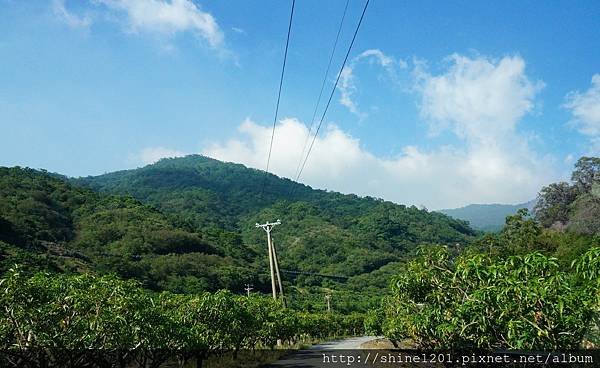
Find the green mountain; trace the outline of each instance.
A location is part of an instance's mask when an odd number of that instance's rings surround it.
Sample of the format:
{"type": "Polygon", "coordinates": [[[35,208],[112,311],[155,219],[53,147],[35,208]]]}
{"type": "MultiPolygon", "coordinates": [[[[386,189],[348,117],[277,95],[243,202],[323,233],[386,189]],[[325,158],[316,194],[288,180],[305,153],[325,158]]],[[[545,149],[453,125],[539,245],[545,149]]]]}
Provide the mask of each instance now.
{"type": "Polygon", "coordinates": [[[245,258],[234,258],[227,255],[230,248],[227,243],[214,244],[210,237],[180,225],[176,220],[130,197],[104,195],[67,183],[65,179],[30,169],[10,168],[0,168],[0,266],[0,273],[16,263],[27,264],[30,269],[77,273],[87,272],[116,273],[123,277],[140,279],[146,287],[157,290],[166,289],[182,292],[240,287],[251,274],[246,267],[240,265],[245,258]]]}
{"type": "Polygon", "coordinates": [[[26,263],[32,268],[68,272],[115,273],[121,277],[138,279],[148,289],[193,292],[225,288],[241,293],[245,283],[253,284],[256,291],[268,292],[270,287],[265,232],[255,227],[255,223],[281,219],[282,223],[273,233],[286,288],[305,309],[315,308],[324,303],[323,292],[333,293],[337,308],[347,310],[360,309],[377,302],[388,282],[389,276],[398,270],[403,260],[413,255],[417,246],[426,243],[436,243],[454,246],[468,244],[476,235],[467,223],[442,214],[396,204],[379,199],[319,190],[236,164],[226,163],[195,155],[174,159],[166,159],[142,168],[77,179],[71,179],[41,171],[17,168],[0,168],[0,246],[2,271],[14,263],[26,263]]]}
{"type": "Polygon", "coordinates": [[[319,190],[237,164],[225,163],[199,155],[193,155],[182,158],[166,159],[140,169],[123,171],[75,180],[80,184],[104,193],[129,195],[179,219],[199,231],[211,233],[221,229],[241,237],[243,244],[260,254],[264,253],[265,234],[254,226],[257,222],[280,220],[284,223],[275,230],[274,235],[280,249],[283,268],[309,272],[341,274],[351,276],[373,271],[389,262],[399,260],[413,251],[418,244],[425,243],[455,244],[468,241],[475,233],[463,222],[451,219],[444,215],[368,197],[364,198],[319,190]]]}
{"type": "Polygon", "coordinates": [[[505,223],[506,217],[512,215],[516,214],[519,209],[526,208],[531,211],[535,205],[535,200],[514,205],[500,204],[471,204],[464,207],[453,209],[445,209],[438,211],[454,218],[466,221],[475,229],[488,232],[493,232],[501,230],[505,223]]]}

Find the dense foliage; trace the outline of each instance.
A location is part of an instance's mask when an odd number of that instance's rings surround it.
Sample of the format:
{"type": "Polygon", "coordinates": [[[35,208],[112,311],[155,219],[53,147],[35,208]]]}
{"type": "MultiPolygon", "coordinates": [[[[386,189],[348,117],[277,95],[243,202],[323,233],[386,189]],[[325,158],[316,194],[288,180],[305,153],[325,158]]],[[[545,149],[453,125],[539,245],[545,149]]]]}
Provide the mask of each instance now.
{"type": "Polygon", "coordinates": [[[476,240],[468,248],[490,253],[495,256],[510,255],[522,255],[533,252],[539,252],[547,256],[555,257],[564,266],[570,266],[571,262],[576,259],[592,247],[600,245],[600,236],[582,234],[571,231],[562,231],[550,228],[544,228],[526,209],[522,209],[515,215],[507,217],[505,226],[501,232],[494,234],[488,234],[476,240]]]}
{"type": "Polygon", "coordinates": [[[332,313],[305,313],[283,308],[281,304],[268,297],[256,296],[237,296],[228,291],[212,293],[190,294],[154,293],[141,288],[138,282],[121,280],[111,276],[96,277],[89,275],[76,276],[39,274],[27,278],[18,267],[9,270],[6,277],[1,280],[0,307],[0,365],[39,367],[48,365],[55,366],[126,366],[130,365],[156,367],[168,359],[177,359],[181,364],[191,359],[201,360],[212,354],[247,349],[274,347],[278,341],[292,342],[310,338],[322,339],[332,337],[361,334],[363,330],[363,317],[359,314],[344,316],[332,313]]]}
{"type": "Polygon", "coordinates": [[[508,255],[522,255],[533,252],[540,252],[547,256],[557,258],[561,265],[567,267],[590,248],[600,246],[600,191],[596,192],[595,188],[600,186],[600,159],[596,158],[583,157],[578,162],[572,175],[573,183],[553,183],[541,189],[533,214],[526,209],[521,209],[515,214],[506,217],[505,224],[500,232],[493,234],[487,234],[474,241],[469,247],[484,252],[488,252],[495,256],[508,255]]]}
{"type": "Polygon", "coordinates": [[[521,256],[493,257],[487,254],[468,252],[452,260],[445,247],[423,248],[419,257],[408,263],[403,271],[392,280],[392,295],[386,304],[386,317],[383,328],[386,335],[395,341],[410,337],[419,345],[429,347],[471,347],[493,349],[574,349],[578,348],[600,309],[600,248],[593,248],[581,257],[569,268],[561,267],[556,259],[535,252],[521,256]]]}
{"type": "Polygon", "coordinates": [[[466,223],[441,214],[379,200],[317,190],[237,165],[218,162],[199,155],[176,159],[168,159],[140,169],[75,180],[30,169],[0,168],[0,272],[7,273],[2,283],[0,336],[2,347],[11,349],[11,356],[34,366],[51,359],[76,363],[90,355],[78,355],[79,349],[115,350],[108,358],[126,365],[139,358],[147,366],[166,360],[165,349],[178,352],[177,360],[201,359],[218,351],[273,346],[278,339],[292,341],[308,337],[325,338],[335,335],[385,334],[395,341],[408,337],[421,346],[537,349],[576,348],[590,329],[590,321],[598,321],[600,256],[600,160],[583,157],[577,164],[572,184],[553,184],[541,190],[534,217],[525,209],[507,217],[501,232],[478,236],[466,223]],[[284,223],[274,231],[288,304],[286,311],[272,299],[258,296],[270,289],[264,234],[253,226],[256,222],[281,218],[284,223]],[[256,296],[240,297],[245,283],[253,284],[256,296]],[[329,297],[335,313],[326,313],[325,295],[329,297]],[[7,271],[17,262],[22,268],[7,271]],[[384,289],[391,277],[393,281],[389,290],[384,289]]]}

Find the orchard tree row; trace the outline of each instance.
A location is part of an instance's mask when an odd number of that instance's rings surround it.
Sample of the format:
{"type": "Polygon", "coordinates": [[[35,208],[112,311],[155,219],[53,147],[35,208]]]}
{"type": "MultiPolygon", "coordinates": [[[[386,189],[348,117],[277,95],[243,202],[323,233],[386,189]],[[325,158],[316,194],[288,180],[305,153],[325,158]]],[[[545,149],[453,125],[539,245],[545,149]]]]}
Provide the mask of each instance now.
{"type": "Polygon", "coordinates": [[[600,312],[600,247],[594,247],[572,262],[570,267],[561,266],[557,259],[538,252],[504,257],[496,255],[469,251],[453,258],[447,248],[438,246],[421,248],[418,257],[407,264],[403,272],[394,277],[391,283],[392,294],[383,304],[383,309],[379,315],[383,333],[395,343],[408,338],[419,346],[429,348],[470,348],[493,349],[546,350],[577,349],[583,347],[592,347],[597,344],[600,312]]]}
{"type": "Polygon", "coordinates": [[[176,360],[182,365],[191,360],[201,361],[214,354],[243,349],[273,348],[279,339],[287,344],[312,339],[322,339],[331,337],[361,334],[363,330],[363,318],[359,313],[345,316],[330,313],[312,314],[286,309],[278,302],[265,296],[239,296],[227,291],[197,294],[154,293],[142,288],[134,281],[124,281],[112,276],[40,274],[27,278],[16,266],[0,282],[0,341],[4,359],[0,365],[25,366],[127,366],[131,364],[138,366],[158,366],[168,360],[176,360]]]}

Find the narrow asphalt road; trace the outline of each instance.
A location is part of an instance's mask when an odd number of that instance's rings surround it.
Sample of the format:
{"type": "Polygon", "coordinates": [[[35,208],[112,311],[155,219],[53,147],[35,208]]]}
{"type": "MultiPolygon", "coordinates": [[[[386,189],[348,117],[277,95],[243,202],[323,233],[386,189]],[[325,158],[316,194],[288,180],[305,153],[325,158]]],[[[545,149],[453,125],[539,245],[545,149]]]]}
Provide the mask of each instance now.
{"type": "Polygon", "coordinates": [[[331,341],[311,346],[309,349],[292,352],[281,359],[268,366],[276,368],[283,367],[302,368],[325,367],[331,368],[338,367],[348,367],[348,355],[353,356],[355,361],[359,360],[357,355],[361,354],[359,345],[378,338],[375,336],[363,336],[353,338],[331,341]],[[341,358],[342,354],[345,358],[341,358]]]}
{"type": "Polygon", "coordinates": [[[335,340],[320,344],[311,346],[310,350],[320,350],[343,349],[360,349],[360,345],[366,342],[377,339],[377,336],[363,336],[361,337],[356,337],[347,339],[339,340],[335,340]]]}

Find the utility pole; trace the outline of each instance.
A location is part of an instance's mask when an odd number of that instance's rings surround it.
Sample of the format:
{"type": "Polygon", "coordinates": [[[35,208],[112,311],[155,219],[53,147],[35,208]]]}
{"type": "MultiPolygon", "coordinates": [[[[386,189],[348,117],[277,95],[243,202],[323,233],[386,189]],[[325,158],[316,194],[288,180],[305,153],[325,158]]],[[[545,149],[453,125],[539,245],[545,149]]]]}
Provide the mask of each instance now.
{"type": "Polygon", "coordinates": [[[331,313],[331,307],[330,303],[331,295],[327,294],[326,296],[325,294],[325,298],[327,303],[327,309],[328,313],[331,313]]]}
{"type": "Polygon", "coordinates": [[[282,299],[284,305],[285,307],[285,301],[282,284],[282,281],[280,273],[278,264],[278,260],[275,246],[271,240],[271,249],[273,253],[273,257],[274,261],[276,275],[277,277],[280,295],[282,299]]]}
{"type": "Polygon", "coordinates": [[[250,291],[254,289],[253,288],[251,284],[245,284],[245,289],[243,290],[246,290],[248,298],[250,295],[250,291]]]}
{"type": "Polygon", "coordinates": [[[277,270],[277,275],[279,282],[279,286],[280,292],[283,298],[283,291],[281,283],[281,279],[277,262],[277,260],[273,245],[272,243],[271,232],[274,226],[281,224],[280,220],[275,221],[277,222],[271,223],[268,222],[264,224],[260,224],[256,223],[256,228],[262,228],[267,234],[267,241],[269,258],[270,270],[272,289],[272,294],[274,299],[278,298],[276,292],[275,270],[277,270]]]}

